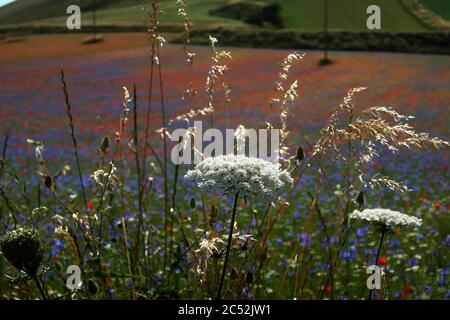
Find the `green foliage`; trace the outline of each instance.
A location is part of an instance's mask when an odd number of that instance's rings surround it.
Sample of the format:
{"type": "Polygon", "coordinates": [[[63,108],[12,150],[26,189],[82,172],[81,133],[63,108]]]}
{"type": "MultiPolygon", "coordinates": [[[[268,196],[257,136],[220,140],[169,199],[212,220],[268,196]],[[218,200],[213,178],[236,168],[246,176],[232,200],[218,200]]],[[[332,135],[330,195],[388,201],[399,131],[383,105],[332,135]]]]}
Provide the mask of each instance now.
{"type": "MultiPolygon", "coordinates": [[[[328,34],[329,44],[329,50],[348,50],[406,52],[418,52],[423,53],[446,54],[450,53],[450,34],[445,32],[398,33],[380,32],[337,32],[333,31],[328,34]]],[[[324,49],[324,37],[323,32],[298,32],[291,30],[232,30],[224,28],[217,28],[206,30],[196,30],[191,33],[191,43],[203,45],[207,45],[207,36],[210,34],[217,38],[221,39],[222,44],[229,46],[265,48],[289,48],[320,49],[324,49]]],[[[182,38],[174,40],[177,42],[183,42],[182,38]]]]}

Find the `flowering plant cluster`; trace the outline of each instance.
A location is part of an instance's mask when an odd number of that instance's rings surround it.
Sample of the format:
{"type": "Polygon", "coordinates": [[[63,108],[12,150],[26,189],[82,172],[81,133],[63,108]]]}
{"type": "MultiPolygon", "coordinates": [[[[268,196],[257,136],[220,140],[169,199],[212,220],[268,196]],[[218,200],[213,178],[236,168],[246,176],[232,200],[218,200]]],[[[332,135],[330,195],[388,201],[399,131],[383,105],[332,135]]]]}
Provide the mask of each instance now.
{"type": "Polygon", "coordinates": [[[280,165],[276,164],[260,159],[247,157],[240,155],[227,155],[204,159],[194,170],[187,171],[186,178],[190,180],[197,181],[199,187],[205,192],[222,192],[234,194],[238,193],[242,196],[246,197],[253,195],[262,200],[274,200],[278,191],[284,186],[292,184],[293,180],[288,172],[282,169],[280,165]]]}

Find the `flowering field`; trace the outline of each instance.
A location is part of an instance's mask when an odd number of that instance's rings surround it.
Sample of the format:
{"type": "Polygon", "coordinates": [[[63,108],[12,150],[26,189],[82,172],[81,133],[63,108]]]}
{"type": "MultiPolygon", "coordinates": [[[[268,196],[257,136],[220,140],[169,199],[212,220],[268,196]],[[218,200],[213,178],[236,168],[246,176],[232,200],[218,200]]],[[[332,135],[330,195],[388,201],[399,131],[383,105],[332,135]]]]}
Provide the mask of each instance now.
{"type": "Polygon", "coordinates": [[[2,298],[83,299],[186,299],[449,299],[448,281],[450,236],[449,211],[449,145],[438,139],[448,139],[450,67],[450,57],[407,54],[332,52],[333,65],[317,66],[322,53],[311,51],[290,56],[291,51],[196,47],[165,45],[156,50],[144,35],[106,35],[104,42],[91,47],[80,46],[81,36],[36,36],[0,47],[0,109],[2,150],[0,166],[0,233],[3,257],[0,266],[0,294],[2,298]],[[194,120],[203,120],[205,127],[230,128],[266,128],[267,123],[281,129],[282,157],[281,167],[230,157],[195,166],[173,164],[169,156],[174,144],[166,137],[176,128],[192,126],[194,120]],[[380,289],[369,290],[366,284],[370,264],[382,267],[380,289]],[[79,266],[83,284],[78,285],[68,266],[79,266]],[[204,111],[180,117],[186,120],[170,121],[192,109],[204,111]],[[153,64],[151,108],[148,88],[153,64]],[[430,132],[430,137],[416,133],[404,125],[409,122],[416,132],[430,132]],[[185,62],[188,53],[196,53],[193,64],[185,62]],[[368,90],[348,90],[368,86],[368,90]]]}

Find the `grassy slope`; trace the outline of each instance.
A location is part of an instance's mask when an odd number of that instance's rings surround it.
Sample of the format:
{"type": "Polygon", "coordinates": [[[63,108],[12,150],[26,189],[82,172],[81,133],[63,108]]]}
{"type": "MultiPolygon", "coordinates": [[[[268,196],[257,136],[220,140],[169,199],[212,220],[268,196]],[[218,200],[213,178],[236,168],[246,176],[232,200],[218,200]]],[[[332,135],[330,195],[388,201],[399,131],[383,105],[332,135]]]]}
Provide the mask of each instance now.
{"type": "MultiPolygon", "coordinates": [[[[73,3],[73,0],[62,0],[55,4],[53,0],[18,0],[18,1],[0,9],[0,25],[28,22],[55,25],[65,24],[67,16],[61,14],[65,14],[67,6],[73,3]],[[46,10],[42,10],[45,6],[46,10]]],[[[100,24],[107,24],[130,25],[143,24],[146,19],[146,14],[142,8],[142,0],[98,0],[97,21],[100,24]]],[[[192,22],[199,24],[222,23],[241,23],[237,21],[210,16],[207,11],[218,4],[224,2],[221,0],[186,0],[189,4],[189,14],[192,22]]],[[[178,15],[174,0],[162,1],[161,8],[164,12],[160,19],[171,24],[172,22],[181,23],[182,21],[178,15]]],[[[82,8],[82,24],[90,25],[92,13],[90,8],[91,0],[80,0],[76,3],[82,8]]]]}
{"type": "MultiPolygon", "coordinates": [[[[366,20],[368,16],[365,11],[369,5],[380,5],[381,11],[382,29],[386,31],[423,31],[424,27],[417,22],[413,17],[406,12],[401,4],[398,0],[329,0],[329,25],[331,29],[338,30],[366,30],[366,20]]],[[[288,10],[284,9],[283,14],[287,27],[309,30],[320,30],[323,26],[323,1],[317,0],[262,0],[269,3],[275,2],[289,8],[288,10]]]]}
{"type": "Polygon", "coordinates": [[[419,0],[420,4],[421,3],[427,8],[431,10],[447,20],[450,20],[450,1],[442,0],[419,0]]]}
{"type": "MultiPolygon", "coordinates": [[[[76,2],[72,0],[16,0],[16,1],[1,8],[0,9],[0,24],[6,24],[26,22],[34,20],[44,19],[66,15],[66,10],[69,5],[75,4],[79,5],[82,10],[91,10],[93,0],[77,0],[76,2]]],[[[96,7],[100,10],[104,8],[119,7],[124,7],[139,3],[138,0],[96,0],[96,7]]]]}
{"type": "MultiPolygon", "coordinates": [[[[382,10],[382,28],[386,31],[423,31],[424,27],[420,24],[404,10],[398,0],[330,0],[330,28],[336,30],[366,30],[366,8],[371,4],[378,4],[382,10]]],[[[66,18],[58,13],[63,12],[71,0],[60,0],[56,5],[54,0],[18,0],[17,2],[0,9],[0,24],[30,21],[42,23],[57,24],[63,24],[66,18]],[[45,15],[58,18],[42,19],[45,15]]],[[[277,3],[282,4],[286,27],[307,30],[321,30],[323,22],[323,2],[319,0],[259,0],[269,3],[277,3]]],[[[98,24],[144,24],[145,15],[140,4],[141,0],[97,0],[99,3],[98,24]]],[[[191,17],[191,21],[197,24],[224,23],[239,23],[232,20],[209,16],[207,11],[224,0],[186,0],[189,7],[189,13],[191,17]]],[[[181,22],[180,18],[177,14],[177,9],[174,5],[175,0],[162,1],[162,8],[167,14],[161,18],[165,22],[181,22]]],[[[85,25],[90,23],[89,7],[92,0],[78,0],[79,3],[86,18],[82,21],[85,25]]]]}

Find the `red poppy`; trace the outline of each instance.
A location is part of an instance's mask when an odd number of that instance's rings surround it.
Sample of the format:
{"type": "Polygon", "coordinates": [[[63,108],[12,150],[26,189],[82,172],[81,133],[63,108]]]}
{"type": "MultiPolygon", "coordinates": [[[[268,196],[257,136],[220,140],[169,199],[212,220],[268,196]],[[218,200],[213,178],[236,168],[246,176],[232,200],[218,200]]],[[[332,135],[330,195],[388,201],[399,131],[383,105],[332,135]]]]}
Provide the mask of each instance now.
{"type": "Polygon", "coordinates": [[[373,165],[376,170],[381,170],[382,169],[382,165],[380,163],[376,162],[373,164],[373,165]]]}
{"type": "Polygon", "coordinates": [[[402,297],[404,300],[408,299],[408,296],[413,293],[414,293],[415,289],[415,288],[412,284],[408,284],[404,290],[402,296],[402,297]]]}
{"type": "Polygon", "coordinates": [[[422,203],[426,200],[422,197],[421,197],[418,199],[419,203],[422,203]]]}
{"type": "Polygon", "coordinates": [[[436,203],[434,206],[436,210],[439,210],[441,208],[441,204],[440,203],[436,203]]]}
{"type": "Polygon", "coordinates": [[[382,258],[379,258],[378,263],[379,265],[384,266],[388,264],[388,259],[384,257],[380,257],[382,258]]]}
{"type": "Polygon", "coordinates": [[[90,210],[93,210],[94,208],[94,204],[92,202],[88,202],[87,204],[87,208],[90,210]]]}
{"type": "Polygon", "coordinates": [[[333,291],[333,287],[332,286],[328,286],[325,288],[325,292],[330,295],[331,295],[331,294],[333,291]]]}

